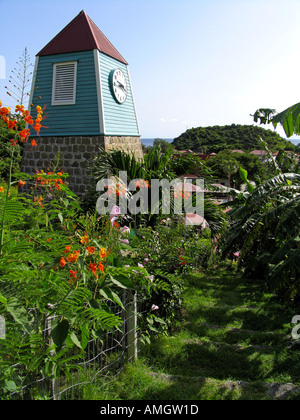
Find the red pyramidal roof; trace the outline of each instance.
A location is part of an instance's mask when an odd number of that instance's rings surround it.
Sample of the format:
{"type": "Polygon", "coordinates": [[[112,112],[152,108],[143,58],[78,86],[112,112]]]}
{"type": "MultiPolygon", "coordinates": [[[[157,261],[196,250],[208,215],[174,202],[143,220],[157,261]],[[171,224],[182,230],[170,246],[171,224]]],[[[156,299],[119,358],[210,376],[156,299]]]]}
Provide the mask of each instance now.
{"type": "Polygon", "coordinates": [[[127,62],[84,11],[83,9],[77,16],[44,47],[37,55],[42,56],[71,52],[92,50],[97,49],[111,57],[112,57],[123,63],[128,64],[127,62]]]}

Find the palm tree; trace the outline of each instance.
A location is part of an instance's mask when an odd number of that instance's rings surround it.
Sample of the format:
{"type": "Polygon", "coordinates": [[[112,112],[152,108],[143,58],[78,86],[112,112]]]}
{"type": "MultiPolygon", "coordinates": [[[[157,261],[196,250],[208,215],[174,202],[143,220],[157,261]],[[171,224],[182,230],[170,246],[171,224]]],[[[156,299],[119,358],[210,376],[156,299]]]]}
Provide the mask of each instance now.
{"type": "MultiPolygon", "coordinates": [[[[118,178],[121,171],[126,171],[127,175],[127,181],[129,182],[133,180],[140,179],[149,181],[155,179],[172,181],[179,176],[194,170],[200,171],[202,176],[206,175],[206,180],[208,183],[214,180],[205,164],[192,155],[184,158],[172,159],[173,149],[168,149],[163,152],[159,144],[152,148],[150,152],[144,155],[144,160],[136,160],[134,156],[128,154],[123,151],[115,151],[107,152],[103,150],[95,157],[92,169],[92,174],[94,181],[94,186],[86,196],[81,205],[86,212],[89,209],[94,209],[98,194],[96,194],[96,185],[99,180],[113,177],[118,178]]],[[[204,199],[204,209],[205,217],[210,226],[213,236],[224,229],[226,225],[226,217],[223,211],[209,199],[204,199]]],[[[154,224],[157,216],[149,214],[148,217],[144,216],[144,222],[154,224]]],[[[171,198],[171,208],[173,207],[172,196],[171,198]]],[[[149,188],[149,196],[151,192],[149,188]]]]}
{"type": "Polygon", "coordinates": [[[224,172],[227,176],[228,186],[230,189],[231,185],[231,176],[236,173],[239,169],[239,164],[236,160],[232,159],[228,159],[230,160],[225,160],[221,163],[221,167],[224,172]]]}
{"type": "Polygon", "coordinates": [[[96,181],[113,176],[118,177],[120,171],[126,171],[128,181],[136,179],[143,179],[145,180],[150,179],[154,176],[159,179],[165,178],[170,180],[174,174],[170,167],[170,160],[172,153],[172,148],[163,152],[159,144],[152,148],[150,152],[144,155],[144,160],[137,160],[134,155],[129,154],[123,151],[118,151],[114,150],[110,152],[100,149],[99,154],[95,157],[91,171],[93,176],[96,181]]]}

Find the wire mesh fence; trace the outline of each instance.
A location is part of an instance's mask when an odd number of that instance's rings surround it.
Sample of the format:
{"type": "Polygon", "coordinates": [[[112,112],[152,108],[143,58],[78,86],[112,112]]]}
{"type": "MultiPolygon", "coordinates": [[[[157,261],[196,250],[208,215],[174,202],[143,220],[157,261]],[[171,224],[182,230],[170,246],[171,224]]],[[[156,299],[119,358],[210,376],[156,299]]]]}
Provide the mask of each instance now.
{"type": "MultiPolygon", "coordinates": [[[[111,331],[104,332],[100,337],[94,338],[90,338],[84,350],[79,357],[76,357],[73,366],[66,372],[64,371],[57,375],[53,372],[53,376],[50,378],[40,374],[28,380],[28,377],[23,371],[20,363],[19,378],[26,378],[18,390],[11,392],[8,399],[25,399],[76,400],[84,398],[84,391],[86,387],[97,382],[97,386],[101,385],[101,379],[107,375],[114,376],[120,373],[124,366],[125,362],[136,359],[138,353],[139,331],[139,321],[147,312],[147,300],[141,295],[126,291],[122,297],[123,308],[113,303],[110,304],[110,310],[122,319],[121,325],[111,331]]],[[[47,317],[45,328],[43,330],[44,339],[48,341],[51,333],[51,325],[56,316],[47,317]]]]}

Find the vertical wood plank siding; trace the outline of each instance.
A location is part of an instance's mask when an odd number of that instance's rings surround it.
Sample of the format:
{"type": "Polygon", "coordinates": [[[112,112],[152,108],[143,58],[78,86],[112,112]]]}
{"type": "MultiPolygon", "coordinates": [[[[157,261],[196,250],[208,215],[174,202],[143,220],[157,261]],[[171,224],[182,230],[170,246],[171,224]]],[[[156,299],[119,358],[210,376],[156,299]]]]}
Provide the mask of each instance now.
{"type": "MultiPolygon", "coordinates": [[[[99,122],[97,96],[96,80],[93,51],[84,51],[82,52],[59,54],[39,57],[35,85],[36,89],[33,94],[33,98],[32,102],[34,106],[38,105],[46,107],[43,115],[47,114],[47,118],[41,123],[48,128],[41,128],[40,136],[89,135],[100,135],[99,122]],[[77,72],[76,103],[73,105],[51,105],[52,93],[53,67],[54,63],[68,62],[69,61],[77,61],[77,72]]],[[[35,117],[34,109],[31,116],[35,117]]]]}
{"type": "Polygon", "coordinates": [[[103,108],[105,127],[105,135],[116,136],[120,135],[125,136],[140,136],[139,132],[133,99],[128,73],[126,65],[100,52],[99,53],[100,68],[103,104],[103,108]],[[121,69],[124,73],[126,77],[127,89],[127,97],[125,102],[121,104],[116,102],[112,95],[109,83],[111,71],[118,68],[121,69]]]}

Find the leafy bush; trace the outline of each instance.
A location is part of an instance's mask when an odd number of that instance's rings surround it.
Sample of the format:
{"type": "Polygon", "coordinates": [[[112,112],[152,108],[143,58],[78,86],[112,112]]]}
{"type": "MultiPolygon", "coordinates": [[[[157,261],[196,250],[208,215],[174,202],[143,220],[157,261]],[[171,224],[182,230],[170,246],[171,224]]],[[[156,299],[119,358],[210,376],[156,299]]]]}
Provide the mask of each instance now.
{"type": "Polygon", "coordinates": [[[300,280],[299,275],[300,271],[299,264],[300,256],[299,239],[300,215],[300,176],[296,174],[280,174],[262,184],[244,197],[237,200],[233,209],[229,214],[232,220],[230,228],[224,239],[223,248],[223,255],[234,258],[234,254],[239,252],[239,266],[244,269],[247,275],[256,278],[260,278],[271,288],[290,298],[300,299],[300,280]]]}
{"type": "MultiPolygon", "coordinates": [[[[110,310],[109,301],[123,307],[122,296],[125,290],[135,290],[146,295],[151,293],[151,284],[147,270],[138,266],[124,267],[122,253],[121,230],[107,217],[93,213],[83,215],[76,195],[66,185],[67,173],[39,171],[34,177],[24,174],[12,174],[16,148],[20,141],[28,141],[29,129],[19,130],[17,122],[11,114],[9,108],[0,106],[0,117],[10,131],[10,162],[8,174],[8,182],[0,186],[0,315],[5,321],[6,335],[0,346],[0,385],[2,398],[13,392],[17,395],[21,388],[42,378],[48,380],[59,376],[61,371],[68,376],[80,367],[77,362],[85,350],[89,339],[98,339],[103,332],[119,327],[121,319],[110,310]],[[21,193],[26,186],[30,194],[21,193]]],[[[16,110],[29,125],[33,125],[28,112],[19,106],[16,110]]],[[[35,122],[35,130],[39,132],[42,110],[37,106],[38,116],[35,122]]],[[[39,397],[29,392],[39,392],[33,385],[27,395],[25,390],[23,396],[30,398],[39,397]]],[[[32,148],[37,143],[32,140],[32,148]]]]}
{"type": "Polygon", "coordinates": [[[150,302],[159,308],[157,312],[165,323],[165,329],[170,329],[181,316],[182,302],[182,294],[184,282],[184,276],[192,270],[206,267],[211,256],[212,246],[210,237],[205,239],[204,235],[199,229],[187,226],[183,223],[182,219],[173,217],[160,220],[154,227],[141,228],[137,231],[136,236],[131,242],[134,252],[132,256],[135,263],[146,268],[151,275],[154,286],[152,293],[150,302]]]}

